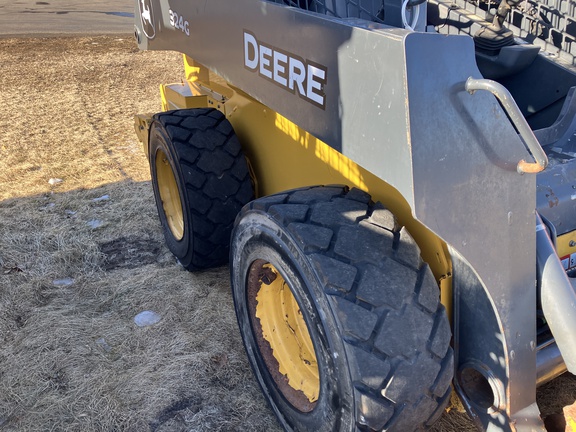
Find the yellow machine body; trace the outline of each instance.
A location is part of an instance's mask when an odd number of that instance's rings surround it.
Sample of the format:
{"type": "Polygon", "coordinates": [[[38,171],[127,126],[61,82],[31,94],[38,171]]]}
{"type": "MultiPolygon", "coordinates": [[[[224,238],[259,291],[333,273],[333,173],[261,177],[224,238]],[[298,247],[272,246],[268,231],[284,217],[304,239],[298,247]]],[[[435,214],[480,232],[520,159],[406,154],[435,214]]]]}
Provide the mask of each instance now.
{"type": "MultiPolygon", "coordinates": [[[[342,184],[366,191],[377,201],[382,202],[411,233],[421,250],[422,256],[431,268],[441,288],[441,300],[452,318],[452,265],[447,244],[414,218],[410,206],[397,190],[362,167],[286,118],[257,101],[239,89],[232,86],[189,57],[184,55],[185,72],[187,83],[161,85],[162,110],[211,107],[222,111],[232,124],[250,164],[257,197],[264,196],[299,187],[327,184],[342,184]]],[[[576,267],[576,233],[576,231],[558,237],[558,254],[569,267],[576,267]]],[[[137,116],[136,129],[139,133],[150,124],[147,116],[137,116]]],[[[147,154],[147,140],[142,140],[147,154]]]]}
{"type": "Polygon", "coordinates": [[[256,196],[263,196],[295,188],[315,185],[340,184],[358,188],[371,194],[373,200],[382,202],[410,232],[421,249],[422,256],[431,268],[440,285],[442,302],[451,312],[452,287],[451,262],[446,244],[414,218],[410,207],[398,191],[357,164],[287,119],[211,73],[191,58],[184,56],[185,72],[189,88],[181,84],[161,85],[162,106],[164,110],[197,107],[211,107],[222,111],[231,123],[242,144],[243,150],[249,161],[255,186],[256,196]]]}

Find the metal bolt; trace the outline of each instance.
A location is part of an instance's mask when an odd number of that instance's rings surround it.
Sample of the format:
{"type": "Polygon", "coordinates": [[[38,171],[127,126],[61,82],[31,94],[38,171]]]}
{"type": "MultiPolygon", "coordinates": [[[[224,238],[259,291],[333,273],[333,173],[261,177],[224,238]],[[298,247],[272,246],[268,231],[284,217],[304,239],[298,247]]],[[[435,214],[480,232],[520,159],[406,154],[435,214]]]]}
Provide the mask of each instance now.
{"type": "Polygon", "coordinates": [[[571,247],[575,247],[576,245],[576,241],[572,240],[569,242],[569,246],[571,247]]]}

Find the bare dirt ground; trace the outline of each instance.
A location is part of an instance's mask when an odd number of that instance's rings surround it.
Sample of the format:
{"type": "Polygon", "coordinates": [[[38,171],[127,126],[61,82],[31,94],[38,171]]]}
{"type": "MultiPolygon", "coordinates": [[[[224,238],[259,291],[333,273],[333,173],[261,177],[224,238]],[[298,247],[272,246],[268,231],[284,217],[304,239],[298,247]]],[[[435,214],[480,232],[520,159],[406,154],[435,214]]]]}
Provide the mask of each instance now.
{"type": "MultiPolygon", "coordinates": [[[[133,114],[159,111],[158,84],[182,80],[181,57],[175,53],[139,52],[128,36],[0,40],[0,431],[278,431],[276,420],[263,399],[246,360],[235,319],[226,267],[194,274],[184,271],[165,248],[150,186],[148,165],[132,127],[133,114]],[[132,318],[147,309],[160,315],[161,321],[149,327],[137,327],[132,318]]],[[[568,375],[541,390],[538,399],[545,416],[576,400],[576,380],[568,375]]],[[[476,430],[464,414],[454,404],[435,428],[436,432],[476,430]]]]}

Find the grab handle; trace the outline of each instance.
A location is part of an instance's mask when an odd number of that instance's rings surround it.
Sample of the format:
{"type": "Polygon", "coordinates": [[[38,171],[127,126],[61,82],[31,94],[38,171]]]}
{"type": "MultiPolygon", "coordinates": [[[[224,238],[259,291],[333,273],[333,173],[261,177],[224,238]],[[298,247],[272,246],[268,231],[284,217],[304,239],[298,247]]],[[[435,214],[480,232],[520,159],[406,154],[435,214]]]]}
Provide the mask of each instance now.
{"type": "Polygon", "coordinates": [[[502,85],[492,80],[486,79],[476,79],[469,77],[465,84],[465,90],[472,94],[478,90],[484,90],[488,91],[498,98],[510,118],[517,129],[524,142],[535,161],[534,163],[527,162],[523,159],[518,162],[516,170],[520,173],[537,173],[543,171],[548,165],[548,158],[542,147],[522,114],[510,92],[502,85]]]}

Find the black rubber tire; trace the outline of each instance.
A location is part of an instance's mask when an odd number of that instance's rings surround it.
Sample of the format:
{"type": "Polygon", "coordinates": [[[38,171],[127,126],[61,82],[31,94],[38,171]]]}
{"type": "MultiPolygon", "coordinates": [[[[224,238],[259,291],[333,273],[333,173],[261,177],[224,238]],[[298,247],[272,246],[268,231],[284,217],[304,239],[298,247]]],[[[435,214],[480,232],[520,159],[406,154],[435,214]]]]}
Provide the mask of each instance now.
{"type": "Polygon", "coordinates": [[[237,317],[249,360],[265,395],[285,430],[318,431],[384,430],[404,432],[429,428],[440,416],[450,397],[454,363],[449,322],[444,308],[439,301],[439,289],[431,270],[420,258],[420,250],[404,228],[398,226],[394,216],[379,203],[374,204],[369,195],[359,190],[332,186],[300,189],[255,200],[241,211],[232,234],[231,257],[231,281],[237,317]],[[265,260],[274,266],[288,284],[298,303],[314,345],[320,376],[320,395],[311,411],[303,412],[291,404],[276,384],[261,353],[249,309],[247,271],[256,260],[265,260]]]}
{"type": "Polygon", "coordinates": [[[247,163],[238,140],[230,123],[220,111],[208,108],[198,109],[175,110],[154,115],[149,134],[149,155],[152,183],[158,211],[167,246],[187,270],[198,270],[214,267],[228,262],[230,237],[234,221],[242,206],[253,199],[253,188],[247,163]],[[155,166],[156,154],[160,151],[165,154],[175,178],[180,198],[183,215],[183,238],[177,238],[171,230],[167,220],[159,190],[157,171],[155,166]]]}

